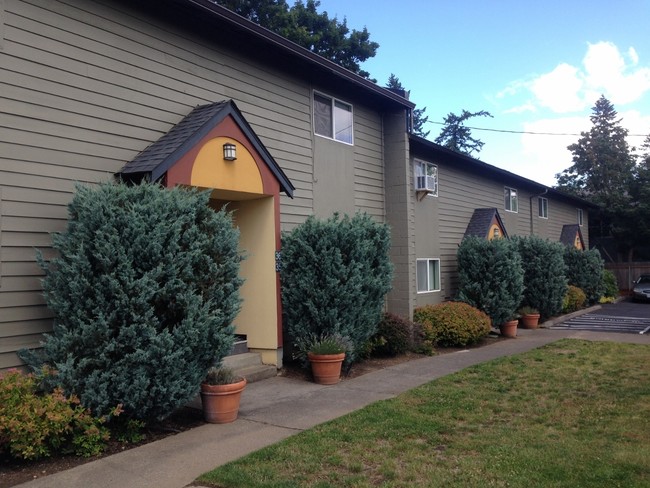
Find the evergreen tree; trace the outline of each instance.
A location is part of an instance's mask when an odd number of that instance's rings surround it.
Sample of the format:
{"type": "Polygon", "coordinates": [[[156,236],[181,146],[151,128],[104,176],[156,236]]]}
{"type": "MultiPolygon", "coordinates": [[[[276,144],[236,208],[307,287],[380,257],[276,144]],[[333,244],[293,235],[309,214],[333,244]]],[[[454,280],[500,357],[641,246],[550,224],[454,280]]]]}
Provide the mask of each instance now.
{"type": "MultiPolygon", "coordinates": [[[[428,122],[428,116],[425,117],[426,107],[419,109],[414,109],[412,115],[413,123],[412,132],[418,136],[425,138],[429,135],[430,131],[424,131],[424,124],[428,122]]],[[[410,92],[405,89],[397,76],[391,73],[388,80],[386,87],[391,89],[403,91],[408,99],[410,92]]]]}
{"type": "MultiPolygon", "coordinates": [[[[239,271],[238,233],[232,224],[231,215],[225,211],[215,212],[209,206],[209,193],[179,189],[167,190],[157,185],[128,186],[121,184],[104,184],[98,187],[79,186],[69,208],[70,218],[65,232],[53,235],[53,246],[59,254],[47,263],[40,255],[39,262],[46,272],[43,287],[46,302],[55,315],[53,332],[45,337],[41,359],[56,370],[55,381],[69,394],[73,393],[97,415],[107,414],[111,408],[121,403],[127,416],[147,420],[163,418],[195,396],[209,367],[219,362],[230,350],[233,340],[232,322],[239,310],[239,271]]],[[[22,354],[37,368],[35,355],[22,354]]]]}
{"type": "Polygon", "coordinates": [[[648,135],[641,146],[642,153],[638,163],[635,167],[631,186],[629,191],[631,203],[624,214],[625,226],[629,230],[627,234],[629,237],[629,244],[631,251],[630,261],[638,259],[650,260],[650,135],[648,135]],[[634,252],[639,252],[642,254],[635,257],[634,252]]]}
{"type": "Polygon", "coordinates": [[[599,251],[597,249],[585,250],[580,250],[568,245],[564,251],[564,261],[566,268],[566,273],[568,284],[580,288],[585,294],[588,303],[592,305],[598,302],[604,291],[604,263],[599,251]]]}
{"type": "Polygon", "coordinates": [[[567,289],[567,282],[564,258],[564,246],[557,242],[552,242],[535,235],[521,237],[514,237],[512,240],[520,255],[524,274],[524,280],[525,288],[521,305],[526,305],[537,309],[543,318],[548,318],[562,311],[563,300],[567,289]]]}
{"type": "MultiPolygon", "coordinates": [[[[573,153],[573,165],[556,175],[559,189],[585,199],[600,206],[598,210],[590,213],[590,236],[594,240],[611,236],[616,240],[619,253],[626,256],[630,259],[638,242],[637,226],[646,226],[649,218],[636,212],[638,206],[635,202],[635,165],[633,153],[626,140],[628,132],[621,124],[614,106],[602,95],[593,107],[591,116],[592,128],[587,132],[582,132],[579,141],[567,147],[573,153]]],[[[642,194],[640,187],[637,196],[642,194]]]]}
{"type": "Polygon", "coordinates": [[[376,330],[380,320],[386,294],[391,289],[392,267],[389,256],[390,248],[390,235],[388,226],[374,222],[367,214],[358,214],[351,218],[347,216],[341,218],[337,214],[326,220],[319,220],[312,216],[291,232],[282,236],[282,296],[285,330],[290,341],[300,342],[312,335],[335,334],[349,338],[354,348],[346,354],[346,364],[353,362],[376,330]]]}
{"type": "Polygon", "coordinates": [[[450,112],[444,119],[444,126],[439,136],[435,139],[435,143],[439,144],[456,152],[472,156],[473,152],[479,153],[484,145],[482,141],[471,136],[471,129],[464,125],[467,120],[474,117],[493,117],[488,111],[482,110],[474,113],[463,110],[460,116],[450,112]]]}
{"type": "Polygon", "coordinates": [[[628,189],[630,184],[634,167],[634,160],[626,139],[628,131],[620,125],[621,121],[618,117],[613,105],[602,95],[593,107],[591,116],[592,128],[587,132],[582,132],[579,141],[567,147],[572,153],[573,165],[556,175],[559,189],[589,200],[606,208],[616,208],[629,203],[628,189]]]}
{"type": "Polygon", "coordinates": [[[524,278],[521,258],[515,245],[508,239],[499,239],[487,240],[473,236],[464,238],[457,251],[459,286],[458,299],[486,313],[491,318],[493,326],[497,326],[512,319],[521,302],[524,286],[524,278]]]}
{"type": "Polygon", "coordinates": [[[348,29],[346,18],[340,21],[336,17],[330,18],[326,11],[319,13],[320,1],[316,0],[297,0],[293,6],[289,7],[285,0],[216,0],[217,3],[282,36],[328,59],[353,72],[368,78],[370,73],[360,69],[360,63],[376,55],[379,44],[370,40],[370,34],[365,27],[361,31],[348,29]]]}

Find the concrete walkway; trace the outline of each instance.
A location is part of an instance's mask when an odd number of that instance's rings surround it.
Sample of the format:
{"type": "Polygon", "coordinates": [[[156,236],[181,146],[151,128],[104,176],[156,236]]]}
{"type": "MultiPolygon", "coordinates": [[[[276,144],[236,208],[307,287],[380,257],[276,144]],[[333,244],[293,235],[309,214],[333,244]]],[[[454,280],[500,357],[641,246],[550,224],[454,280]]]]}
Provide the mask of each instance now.
{"type": "Polygon", "coordinates": [[[646,335],[563,331],[543,328],[534,330],[519,330],[517,339],[500,341],[485,347],[425,358],[403,363],[348,380],[333,386],[322,386],[281,376],[248,385],[243,394],[239,419],[234,423],[222,425],[207,424],[173,436],[55,474],[20,485],[25,488],[151,488],[182,488],[193,482],[201,474],[223,464],[321,423],[354,411],[376,401],[391,398],[410,389],[473,365],[500,357],[525,352],[566,337],[645,344],[650,344],[650,337],[646,335]]]}

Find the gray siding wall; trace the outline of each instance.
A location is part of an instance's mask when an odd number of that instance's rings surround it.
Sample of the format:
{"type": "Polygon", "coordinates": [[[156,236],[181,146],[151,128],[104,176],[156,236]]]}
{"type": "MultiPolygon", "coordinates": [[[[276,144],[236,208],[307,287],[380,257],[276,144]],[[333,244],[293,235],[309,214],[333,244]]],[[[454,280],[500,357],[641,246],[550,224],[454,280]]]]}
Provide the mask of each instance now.
{"type": "MultiPolygon", "coordinates": [[[[553,241],[559,241],[563,225],[577,223],[577,207],[554,199],[548,195],[549,219],[538,218],[537,195],[521,187],[517,183],[481,177],[447,164],[441,164],[435,160],[418,155],[418,158],[438,165],[439,184],[438,197],[427,197],[415,202],[416,254],[415,258],[440,258],[441,276],[441,291],[416,295],[416,306],[439,303],[454,298],[457,293],[457,269],[456,252],[465,232],[474,210],[478,208],[497,208],[509,235],[531,235],[531,201],[532,211],[533,233],[553,241]],[[519,208],[517,213],[506,211],[504,207],[504,189],[507,186],[518,190],[519,208]]],[[[586,241],[587,227],[587,210],[585,207],[583,233],[586,241]]],[[[415,274],[411,279],[415,283],[415,274]]]]}
{"type": "MultiPolygon", "coordinates": [[[[348,183],[343,211],[365,210],[380,219],[384,219],[381,115],[348,99],[355,107],[355,146],[345,148],[331,141],[315,141],[311,126],[311,83],[275,69],[272,64],[241,57],[233,48],[212,44],[178,28],[153,21],[125,7],[87,0],[40,1],[0,0],[0,72],[0,369],[18,364],[15,349],[37,345],[42,333],[51,329],[51,314],[44,305],[39,280],[42,274],[35,262],[34,247],[50,253],[50,232],[63,230],[75,182],[94,183],[107,180],[128,161],[171,128],[196,105],[233,98],[243,114],[295,186],[294,199],[281,197],[281,226],[288,230],[316,211],[325,214],[334,209],[330,185],[316,185],[314,171],[329,164],[318,145],[337,148],[338,164],[351,168],[348,183]]],[[[344,95],[317,87],[328,94],[345,99],[344,95]]]]}
{"type": "MultiPolygon", "coordinates": [[[[353,104],[354,124],[354,144],[352,145],[315,135],[313,143],[314,152],[313,185],[314,198],[313,205],[313,213],[322,218],[327,218],[335,212],[353,214],[357,211],[366,212],[381,222],[385,220],[383,151],[382,146],[382,119],[380,114],[360,105],[354,105],[352,101],[339,95],[342,101],[353,104]]],[[[332,96],[332,93],[322,90],[318,91],[332,96]]],[[[402,153],[403,164],[406,159],[402,153]]]]}
{"type": "Polygon", "coordinates": [[[386,204],[386,219],[391,228],[391,259],[394,266],[393,286],[387,297],[387,305],[389,311],[404,317],[411,317],[415,302],[415,245],[414,195],[410,190],[411,170],[403,156],[409,152],[408,136],[405,131],[406,118],[402,116],[387,117],[384,122],[384,139],[386,170],[385,186],[386,204]]]}

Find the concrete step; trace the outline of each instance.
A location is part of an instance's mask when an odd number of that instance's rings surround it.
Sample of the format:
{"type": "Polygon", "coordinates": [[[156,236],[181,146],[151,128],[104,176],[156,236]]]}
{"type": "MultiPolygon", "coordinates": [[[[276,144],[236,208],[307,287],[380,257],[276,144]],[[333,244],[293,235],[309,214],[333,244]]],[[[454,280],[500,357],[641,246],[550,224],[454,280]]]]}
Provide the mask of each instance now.
{"type": "Polygon", "coordinates": [[[223,365],[232,369],[237,370],[253,366],[261,365],[262,363],[260,354],[251,352],[246,352],[246,353],[230,355],[225,357],[223,360],[223,365]]]}
{"type": "Polygon", "coordinates": [[[235,371],[235,373],[246,378],[249,383],[272,377],[277,375],[277,368],[273,365],[266,365],[262,363],[260,354],[256,353],[248,352],[249,353],[239,354],[225,357],[223,361],[224,366],[229,367],[235,371]]]}

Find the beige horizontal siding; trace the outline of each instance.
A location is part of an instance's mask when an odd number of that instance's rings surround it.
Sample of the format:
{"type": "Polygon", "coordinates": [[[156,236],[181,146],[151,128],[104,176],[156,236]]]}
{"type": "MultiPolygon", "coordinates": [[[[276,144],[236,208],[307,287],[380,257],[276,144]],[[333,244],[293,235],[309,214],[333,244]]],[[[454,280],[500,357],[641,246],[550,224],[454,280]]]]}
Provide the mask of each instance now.
{"type": "MultiPolygon", "coordinates": [[[[39,296],[41,271],[34,260],[34,247],[51,256],[51,233],[65,229],[67,207],[77,182],[91,184],[111,179],[115,172],[184,117],[194,106],[233,98],[251,126],[295,186],[294,198],[281,197],[281,229],[290,230],[314,213],[314,151],[311,124],[311,82],[277,70],[272,61],[242,58],[236,46],[215,45],[209,41],[130,9],[126,3],[94,2],[89,0],[13,1],[5,2],[0,55],[0,287],[0,341],[12,336],[10,349],[33,341],[48,326],[50,315],[39,296]],[[22,323],[26,330],[23,338],[19,332],[22,323]]],[[[384,171],[382,165],[382,117],[372,108],[350,102],[355,110],[354,178],[355,208],[384,220],[384,171]]],[[[0,352],[0,368],[11,365],[11,351],[0,352]]],[[[331,95],[346,99],[339,92],[331,95]]]]}
{"type": "Polygon", "coordinates": [[[35,262],[35,247],[51,256],[51,233],[65,229],[67,209],[76,182],[91,183],[107,180],[127,162],[171,128],[196,105],[232,98],[296,187],[295,199],[282,198],[282,226],[289,229],[313,213],[310,85],[241,56],[225,46],[215,46],[190,34],[134,14],[126,6],[115,9],[109,5],[86,1],[33,1],[7,1],[4,22],[0,77],[0,226],[0,340],[4,348],[0,353],[0,369],[18,364],[13,349],[37,345],[39,336],[51,326],[51,312],[44,306],[40,285],[42,271],[35,262]]]}
{"type": "MultiPolygon", "coordinates": [[[[416,233],[417,246],[439,250],[439,255],[417,257],[439,257],[441,261],[441,278],[443,289],[439,295],[430,295],[428,300],[437,301],[455,297],[457,293],[457,268],[456,253],[474,211],[478,208],[497,208],[503,220],[509,235],[531,235],[531,203],[532,209],[533,233],[554,242],[559,241],[563,225],[577,223],[576,207],[548,196],[549,206],[549,219],[538,218],[537,196],[511,182],[481,177],[458,168],[432,160],[439,168],[439,196],[436,200],[437,212],[434,221],[422,216],[416,224],[416,229],[426,225],[434,226],[436,231],[435,236],[427,238],[425,233],[416,233]],[[519,208],[517,213],[505,211],[503,191],[506,186],[518,190],[519,208]],[[421,238],[429,241],[424,243],[420,242],[421,238]]],[[[416,207],[424,202],[415,202],[416,207]]],[[[587,212],[585,208],[584,213],[586,219],[587,212]]],[[[586,233],[586,226],[582,232],[586,233]]]]}

